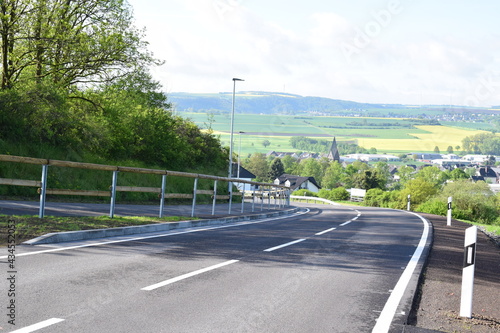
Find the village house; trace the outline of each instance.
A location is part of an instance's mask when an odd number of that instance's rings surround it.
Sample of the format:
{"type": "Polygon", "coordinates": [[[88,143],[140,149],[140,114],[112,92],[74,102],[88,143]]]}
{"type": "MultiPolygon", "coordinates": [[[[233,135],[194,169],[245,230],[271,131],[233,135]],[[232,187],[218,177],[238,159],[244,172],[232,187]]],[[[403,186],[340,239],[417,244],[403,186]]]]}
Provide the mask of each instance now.
{"type": "Polygon", "coordinates": [[[291,188],[292,192],[301,189],[305,189],[315,193],[319,192],[320,187],[317,183],[314,177],[304,177],[287,174],[283,174],[274,180],[274,184],[287,186],[291,188]]]}

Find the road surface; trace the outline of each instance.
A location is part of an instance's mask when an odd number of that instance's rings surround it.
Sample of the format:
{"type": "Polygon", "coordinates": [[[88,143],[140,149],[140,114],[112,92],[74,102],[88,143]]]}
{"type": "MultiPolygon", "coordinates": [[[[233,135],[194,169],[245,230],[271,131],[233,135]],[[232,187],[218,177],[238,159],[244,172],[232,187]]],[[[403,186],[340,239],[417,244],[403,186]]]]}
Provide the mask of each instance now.
{"type": "Polygon", "coordinates": [[[14,290],[15,296],[2,291],[2,307],[5,313],[0,324],[5,332],[150,332],[357,332],[388,331],[393,320],[400,321],[406,314],[400,312],[409,307],[398,285],[415,261],[415,252],[422,244],[426,221],[406,212],[382,209],[319,205],[309,205],[298,214],[285,218],[263,220],[203,229],[180,230],[155,237],[134,236],[134,240],[110,243],[96,241],[92,246],[72,243],[49,246],[16,246],[14,269],[9,268],[7,253],[0,253],[4,286],[14,290]],[[15,326],[8,322],[12,309],[6,309],[14,299],[14,314],[15,326]]]}

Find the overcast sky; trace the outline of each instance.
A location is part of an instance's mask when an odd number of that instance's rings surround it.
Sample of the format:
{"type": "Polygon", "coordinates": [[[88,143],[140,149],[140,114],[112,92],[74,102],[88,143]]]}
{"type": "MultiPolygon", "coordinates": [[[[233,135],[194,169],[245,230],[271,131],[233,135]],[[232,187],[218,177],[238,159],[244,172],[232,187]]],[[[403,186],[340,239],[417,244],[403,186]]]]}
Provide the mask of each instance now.
{"type": "Polygon", "coordinates": [[[164,66],[152,70],[154,77],[162,83],[166,92],[214,93],[232,91],[232,77],[242,78],[246,82],[237,82],[237,90],[283,92],[307,96],[316,96],[357,101],[357,102],[488,106],[500,104],[500,1],[496,0],[303,0],[128,0],[132,7],[137,27],[146,27],[146,37],[155,56],[166,61],[164,66]]]}

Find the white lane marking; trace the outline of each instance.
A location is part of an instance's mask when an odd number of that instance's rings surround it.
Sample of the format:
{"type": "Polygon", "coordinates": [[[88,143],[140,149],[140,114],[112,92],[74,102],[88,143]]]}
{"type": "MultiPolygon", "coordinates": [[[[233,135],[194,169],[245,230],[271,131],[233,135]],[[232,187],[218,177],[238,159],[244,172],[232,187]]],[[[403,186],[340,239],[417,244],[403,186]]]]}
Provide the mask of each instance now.
{"type": "Polygon", "coordinates": [[[316,233],[315,235],[320,236],[318,235],[322,235],[326,233],[330,232],[334,230],[336,230],[335,226],[334,228],[332,228],[325,230],[321,232],[316,233]]]}
{"type": "Polygon", "coordinates": [[[222,267],[238,262],[240,260],[231,260],[225,262],[208,267],[195,271],[186,274],[170,279],[154,284],[147,287],[141,288],[141,290],[150,291],[170,284],[189,278],[209,271],[222,267]]]}
{"type": "Polygon", "coordinates": [[[355,217],[350,221],[354,221],[358,219],[358,215],[357,217],[355,217]]]}
{"type": "Polygon", "coordinates": [[[52,325],[61,322],[65,320],[63,319],[56,318],[52,318],[48,320],[46,320],[17,330],[10,332],[13,333],[29,333],[52,325]]]}
{"type": "Polygon", "coordinates": [[[399,304],[406,288],[412,276],[418,262],[422,254],[426,244],[429,232],[429,224],[424,218],[414,213],[410,213],[420,218],[425,226],[419,243],[415,251],[406,268],[402,274],[384,307],[381,314],[377,320],[376,324],[371,333],[388,332],[393,319],[396,313],[399,304]]]}
{"type": "MultiPolygon", "coordinates": [[[[310,209],[306,208],[306,211],[297,213],[287,216],[275,217],[261,220],[245,222],[236,222],[237,224],[219,226],[190,230],[168,233],[160,234],[149,236],[145,236],[109,241],[100,242],[66,247],[62,247],[53,249],[36,251],[23,253],[16,253],[16,257],[40,254],[70,250],[88,247],[98,246],[111,244],[125,242],[135,241],[161,237],[177,235],[211,230],[234,227],[245,225],[255,224],[294,217],[306,214],[310,212],[310,209]]],[[[8,258],[8,254],[4,256],[0,256],[0,259],[4,259],[8,258]]]]}
{"type": "Polygon", "coordinates": [[[275,250],[295,244],[307,240],[305,239],[299,239],[288,243],[277,246],[264,250],[264,252],[271,252],[275,250]]]}
{"type": "Polygon", "coordinates": [[[340,226],[344,226],[349,224],[353,221],[351,220],[348,221],[341,224],[340,225],[340,226]]]}

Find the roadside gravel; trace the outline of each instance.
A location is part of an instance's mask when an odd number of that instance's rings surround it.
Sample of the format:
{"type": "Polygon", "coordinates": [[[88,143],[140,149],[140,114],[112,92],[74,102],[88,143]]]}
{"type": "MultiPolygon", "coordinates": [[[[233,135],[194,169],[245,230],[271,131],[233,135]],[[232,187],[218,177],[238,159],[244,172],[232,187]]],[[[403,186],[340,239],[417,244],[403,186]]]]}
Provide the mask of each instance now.
{"type": "Polygon", "coordinates": [[[477,243],[472,318],[463,318],[459,316],[460,311],[462,271],[464,252],[464,243],[465,229],[471,225],[453,219],[450,227],[446,225],[446,217],[420,213],[432,222],[434,231],[434,240],[425,271],[420,285],[419,296],[416,300],[410,322],[413,327],[408,327],[408,332],[420,332],[419,328],[441,332],[464,332],[485,333],[500,332],[500,247],[496,241],[484,233],[479,231],[477,243]]]}

